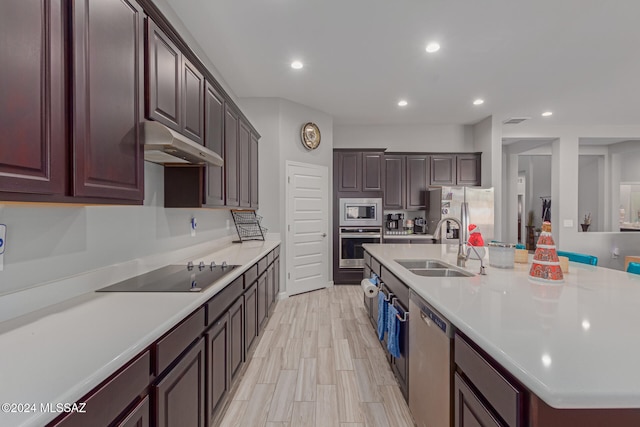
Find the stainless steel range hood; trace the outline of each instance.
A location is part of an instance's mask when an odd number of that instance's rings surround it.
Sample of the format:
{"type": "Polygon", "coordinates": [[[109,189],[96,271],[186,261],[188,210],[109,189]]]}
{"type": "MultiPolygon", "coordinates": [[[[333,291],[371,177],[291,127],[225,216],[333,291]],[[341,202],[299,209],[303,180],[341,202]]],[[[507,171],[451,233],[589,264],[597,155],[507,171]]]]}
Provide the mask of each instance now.
{"type": "Polygon", "coordinates": [[[173,163],[198,164],[208,164],[216,166],[223,166],[223,160],[218,154],[160,123],[153,121],[145,121],[143,127],[143,137],[145,154],[144,159],[151,162],[160,164],[173,163]]]}

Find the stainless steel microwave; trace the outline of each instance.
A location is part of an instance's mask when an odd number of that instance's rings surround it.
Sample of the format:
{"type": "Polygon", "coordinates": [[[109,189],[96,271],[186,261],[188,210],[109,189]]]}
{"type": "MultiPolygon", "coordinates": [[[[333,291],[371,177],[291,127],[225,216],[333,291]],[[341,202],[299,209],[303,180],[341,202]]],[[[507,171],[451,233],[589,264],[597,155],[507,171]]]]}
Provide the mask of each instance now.
{"type": "Polygon", "coordinates": [[[364,226],[381,227],[383,214],[382,207],[382,198],[340,198],[340,226],[364,226]]]}

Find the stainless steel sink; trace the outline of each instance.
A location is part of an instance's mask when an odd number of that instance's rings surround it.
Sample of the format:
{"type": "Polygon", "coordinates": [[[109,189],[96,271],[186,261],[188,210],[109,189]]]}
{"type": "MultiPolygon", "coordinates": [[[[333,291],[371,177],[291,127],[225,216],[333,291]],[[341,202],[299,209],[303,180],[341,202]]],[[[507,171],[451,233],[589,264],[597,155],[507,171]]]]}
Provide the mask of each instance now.
{"type": "Polygon", "coordinates": [[[474,274],[461,270],[445,268],[414,268],[408,270],[417,275],[428,277],[470,277],[474,276],[474,274]]]}
{"type": "Polygon", "coordinates": [[[414,274],[426,277],[473,277],[473,274],[442,261],[435,259],[395,259],[396,262],[414,274]]]}
{"type": "Polygon", "coordinates": [[[447,269],[452,267],[451,265],[446,263],[439,260],[431,259],[426,259],[414,260],[408,259],[410,260],[394,260],[399,264],[405,268],[410,270],[413,269],[447,269]]]}

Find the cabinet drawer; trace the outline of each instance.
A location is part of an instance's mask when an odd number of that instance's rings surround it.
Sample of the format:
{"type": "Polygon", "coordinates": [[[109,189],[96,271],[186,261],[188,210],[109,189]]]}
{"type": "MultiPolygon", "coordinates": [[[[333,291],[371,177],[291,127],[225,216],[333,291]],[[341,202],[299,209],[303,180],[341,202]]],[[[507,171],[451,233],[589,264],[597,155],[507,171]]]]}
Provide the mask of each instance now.
{"type": "Polygon", "coordinates": [[[205,312],[204,308],[200,308],[153,345],[155,356],[154,372],[157,376],[163,371],[193,342],[202,334],[205,326],[205,312]]]}
{"type": "Polygon", "coordinates": [[[58,427],[65,427],[105,425],[109,424],[109,420],[114,420],[136,399],[141,395],[149,384],[151,359],[150,352],[146,351],[104,384],[91,393],[90,397],[79,400],[86,403],[85,413],[72,413],[67,417],[54,425],[58,427]]]}
{"type": "Polygon", "coordinates": [[[363,254],[364,264],[367,266],[371,267],[371,262],[372,258],[370,254],[369,253],[365,251],[363,254]]]}
{"type": "Polygon", "coordinates": [[[407,286],[397,278],[388,270],[383,266],[381,268],[381,279],[386,285],[392,293],[396,296],[403,306],[407,307],[409,304],[409,290],[407,286]]]}
{"type": "Polygon", "coordinates": [[[254,265],[249,268],[249,269],[245,271],[244,276],[244,288],[246,289],[250,287],[256,280],[258,276],[258,266],[259,265],[255,264],[254,265]]]}
{"type": "Polygon", "coordinates": [[[267,256],[266,256],[259,260],[257,264],[258,266],[258,276],[262,275],[263,272],[266,271],[268,264],[267,256]]]}
{"type": "Polygon", "coordinates": [[[211,324],[215,320],[230,306],[234,303],[235,300],[243,294],[244,286],[244,276],[239,276],[205,304],[207,315],[207,326],[211,324]]]}
{"type": "Polygon", "coordinates": [[[272,251],[267,254],[267,265],[271,265],[273,262],[275,258],[275,251],[272,250],[272,251]]]}
{"type": "Polygon", "coordinates": [[[523,393],[513,385],[499,372],[480,354],[466,342],[463,338],[456,334],[454,340],[454,345],[455,363],[462,371],[471,382],[509,426],[517,427],[521,425],[523,393]]]}
{"type": "MultiPolygon", "coordinates": [[[[372,256],[370,266],[372,271],[379,276],[381,275],[381,266],[379,262],[374,258],[372,256]]],[[[407,302],[408,304],[408,299],[407,302]]]]}

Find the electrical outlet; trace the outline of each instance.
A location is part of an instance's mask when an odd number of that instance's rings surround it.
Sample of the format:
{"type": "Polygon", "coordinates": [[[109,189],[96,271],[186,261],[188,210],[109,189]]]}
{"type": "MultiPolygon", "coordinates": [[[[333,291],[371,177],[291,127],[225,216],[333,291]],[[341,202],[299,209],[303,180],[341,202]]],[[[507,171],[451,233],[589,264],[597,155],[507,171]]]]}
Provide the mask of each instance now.
{"type": "Polygon", "coordinates": [[[7,244],[6,237],[6,232],[7,226],[4,224],[0,224],[0,271],[4,270],[3,269],[4,261],[4,253],[6,249],[7,244]]]}
{"type": "Polygon", "coordinates": [[[575,225],[574,224],[572,219],[564,219],[563,222],[563,226],[566,228],[571,228],[575,225]]]}
{"type": "Polygon", "coordinates": [[[196,233],[197,223],[197,221],[195,217],[192,217],[190,221],[190,233],[192,237],[195,237],[196,233]]]}
{"type": "Polygon", "coordinates": [[[618,259],[619,255],[619,249],[618,247],[614,247],[612,250],[611,254],[611,258],[614,259],[618,259]]]}

